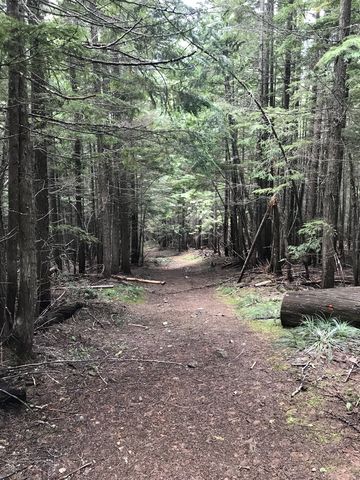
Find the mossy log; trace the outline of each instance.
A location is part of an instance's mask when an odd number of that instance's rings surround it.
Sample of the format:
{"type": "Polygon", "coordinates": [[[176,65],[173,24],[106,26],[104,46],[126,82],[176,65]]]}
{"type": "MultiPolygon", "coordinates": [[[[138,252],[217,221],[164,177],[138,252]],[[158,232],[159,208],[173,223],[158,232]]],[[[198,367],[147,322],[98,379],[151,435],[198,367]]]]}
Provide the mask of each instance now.
{"type": "Polygon", "coordinates": [[[295,327],[300,325],[304,320],[304,315],[314,316],[318,316],[322,318],[334,318],[347,323],[355,327],[360,328],[360,287],[341,287],[341,288],[318,290],[311,290],[295,292],[290,292],[285,295],[282,302],[280,316],[283,327],[295,327]]]}

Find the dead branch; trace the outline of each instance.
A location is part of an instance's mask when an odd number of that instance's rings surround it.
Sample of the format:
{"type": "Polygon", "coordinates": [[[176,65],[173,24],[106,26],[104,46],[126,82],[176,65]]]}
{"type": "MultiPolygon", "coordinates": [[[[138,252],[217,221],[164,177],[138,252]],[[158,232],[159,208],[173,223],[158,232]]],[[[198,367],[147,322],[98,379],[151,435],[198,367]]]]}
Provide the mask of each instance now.
{"type": "Polygon", "coordinates": [[[131,277],[128,277],[120,275],[111,275],[111,278],[113,278],[120,281],[126,281],[142,283],[157,284],[164,285],[167,283],[164,281],[154,280],[131,277]]]}
{"type": "Polygon", "coordinates": [[[306,371],[309,366],[311,366],[311,362],[309,361],[304,365],[302,367],[302,375],[301,379],[300,384],[296,389],[293,393],[292,391],[291,398],[295,397],[298,393],[299,393],[306,390],[305,386],[306,376],[307,376],[306,371]]]}
{"type": "Polygon", "coordinates": [[[80,289],[102,289],[113,288],[116,286],[113,284],[109,284],[107,285],[91,285],[83,287],[80,287],[80,289]]]}
{"type": "Polygon", "coordinates": [[[28,466],[23,467],[8,474],[0,477],[0,480],[5,480],[10,478],[17,474],[22,472],[29,468],[32,465],[28,465],[28,466]]]}
{"type": "Polygon", "coordinates": [[[127,362],[150,363],[167,364],[180,366],[185,367],[185,364],[177,362],[164,360],[152,359],[126,358],[102,357],[104,358],[82,359],[78,360],[68,359],[48,361],[19,365],[15,366],[5,367],[5,371],[15,371],[28,368],[36,368],[42,366],[53,365],[82,363],[85,364],[98,363],[102,363],[106,361],[111,362],[127,362]]]}
{"type": "Polygon", "coordinates": [[[72,471],[65,475],[59,478],[58,480],[64,480],[68,478],[78,472],[90,466],[91,466],[91,462],[89,462],[85,464],[72,471]]]}
{"type": "Polygon", "coordinates": [[[356,367],[359,365],[357,361],[353,361],[355,362],[352,362],[352,364],[351,368],[350,368],[346,378],[345,380],[345,384],[349,380],[354,369],[356,367]]]}

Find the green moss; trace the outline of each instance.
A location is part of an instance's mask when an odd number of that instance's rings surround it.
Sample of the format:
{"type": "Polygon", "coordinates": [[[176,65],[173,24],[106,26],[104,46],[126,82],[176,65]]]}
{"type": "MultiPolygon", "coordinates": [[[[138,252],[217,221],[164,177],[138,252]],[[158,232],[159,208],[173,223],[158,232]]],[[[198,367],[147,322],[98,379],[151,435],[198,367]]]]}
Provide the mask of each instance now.
{"type": "Polygon", "coordinates": [[[113,288],[106,289],[100,293],[101,297],[105,300],[114,301],[120,301],[126,303],[141,304],[144,300],[144,288],[139,286],[127,285],[119,285],[113,288]]]}

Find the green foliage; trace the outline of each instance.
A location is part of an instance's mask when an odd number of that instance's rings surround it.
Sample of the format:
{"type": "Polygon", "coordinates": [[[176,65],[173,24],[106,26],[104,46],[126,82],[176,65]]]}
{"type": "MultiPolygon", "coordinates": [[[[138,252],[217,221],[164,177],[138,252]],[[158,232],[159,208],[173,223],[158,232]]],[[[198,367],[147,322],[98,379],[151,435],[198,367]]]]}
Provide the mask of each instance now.
{"type": "Polygon", "coordinates": [[[79,227],[73,225],[67,224],[59,224],[61,225],[51,227],[53,232],[55,232],[56,231],[73,235],[81,241],[85,242],[89,244],[94,244],[99,243],[99,240],[93,235],[79,227]]]}
{"type": "Polygon", "coordinates": [[[299,260],[303,259],[306,255],[319,253],[321,250],[321,244],[324,230],[333,231],[332,227],[330,226],[324,221],[320,219],[316,219],[306,223],[300,228],[298,232],[304,240],[300,245],[296,246],[290,245],[288,249],[290,254],[291,258],[295,260],[299,260]]]}
{"type": "Polygon", "coordinates": [[[109,300],[115,302],[133,303],[136,304],[142,303],[144,299],[144,288],[139,286],[131,285],[125,285],[119,285],[113,288],[105,289],[100,292],[99,296],[105,300],[109,300]]]}
{"type": "Polygon", "coordinates": [[[360,58],[360,35],[351,35],[345,39],[342,43],[329,49],[322,57],[319,61],[317,65],[318,67],[325,66],[332,62],[341,55],[347,60],[353,60],[358,61],[360,58]]]}

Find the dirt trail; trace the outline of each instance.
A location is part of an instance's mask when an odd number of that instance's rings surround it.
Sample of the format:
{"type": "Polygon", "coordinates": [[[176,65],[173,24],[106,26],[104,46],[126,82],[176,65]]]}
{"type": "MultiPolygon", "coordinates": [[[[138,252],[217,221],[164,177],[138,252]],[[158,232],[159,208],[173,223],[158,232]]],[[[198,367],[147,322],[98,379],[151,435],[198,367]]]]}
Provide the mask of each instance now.
{"type": "MultiPolygon", "coordinates": [[[[166,286],[149,286],[145,304],[127,306],[123,327],[97,326],[91,333],[92,345],[103,349],[124,350],[124,358],[162,360],[170,363],[130,362],[104,364],[92,376],[76,371],[62,380],[57,370],[50,376],[59,383],[50,398],[47,383],[38,384],[35,403],[46,406],[42,418],[26,411],[22,414],[8,413],[2,418],[0,437],[0,474],[8,473],[18,465],[29,467],[13,479],[58,479],[84,465],[89,465],[68,478],[87,478],[95,480],[163,480],[187,480],[284,479],[299,480],[322,479],[356,480],[360,462],[349,439],[319,443],[319,435],[315,435],[311,425],[289,422],[289,411],[301,405],[301,400],[289,398],[297,385],[293,373],[280,367],[277,352],[268,341],[252,331],[218,297],[214,288],[192,289],[219,280],[219,275],[210,266],[201,264],[190,256],[173,256],[169,265],[141,272],[154,278],[167,280],[166,286]],[[7,437],[10,445],[3,443],[7,437]]],[[[340,425],[328,423],[327,430],[335,436],[340,425]]]]}

